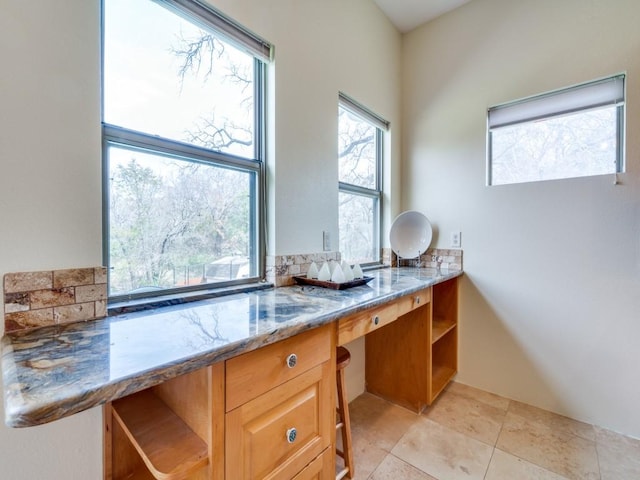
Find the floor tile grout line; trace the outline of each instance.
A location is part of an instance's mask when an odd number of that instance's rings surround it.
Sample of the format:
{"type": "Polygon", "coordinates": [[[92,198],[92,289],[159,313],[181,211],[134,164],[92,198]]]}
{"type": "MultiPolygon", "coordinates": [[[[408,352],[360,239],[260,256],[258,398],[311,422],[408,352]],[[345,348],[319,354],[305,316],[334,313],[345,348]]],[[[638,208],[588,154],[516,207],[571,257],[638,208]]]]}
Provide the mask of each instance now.
{"type": "Polygon", "coordinates": [[[597,431],[596,433],[595,449],[596,451],[596,460],[598,467],[599,480],[600,479],[602,479],[602,470],[600,464],[600,455],[599,442],[597,442],[597,431]]]}
{"type": "MultiPolygon", "coordinates": [[[[504,425],[504,420],[507,413],[507,409],[504,409],[502,419],[500,425],[500,429],[494,441],[492,442],[488,442],[484,440],[470,436],[465,431],[459,430],[452,426],[432,418],[428,417],[425,412],[431,408],[433,404],[419,414],[423,418],[438,424],[439,425],[452,431],[460,434],[470,439],[481,443],[490,447],[495,448],[499,437],[501,432],[504,425]]],[[[493,405],[488,404],[484,402],[478,401],[482,403],[487,406],[493,407],[493,405]]],[[[477,401],[473,398],[464,396],[466,398],[470,400],[477,401]]],[[[452,394],[460,396],[461,395],[456,394],[452,392],[452,394]]],[[[510,403],[512,400],[507,399],[510,403]]]]}
{"type": "MultiPolygon", "coordinates": [[[[501,440],[505,441],[505,436],[508,430],[507,417],[512,414],[514,418],[518,418],[544,429],[554,431],[558,428],[557,433],[559,437],[571,437],[581,441],[591,443],[595,456],[591,471],[596,479],[602,479],[602,472],[601,461],[606,455],[607,442],[598,438],[596,425],[587,424],[596,430],[594,439],[577,433],[582,430],[575,430],[562,423],[557,425],[553,422],[549,423],[546,417],[539,418],[535,415],[526,415],[527,411],[514,410],[514,404],[515,400],[507,399],[506,407],[502,409],[503,413],[499,429],[493,443],[484,444],[492,448],[482,479],[486,480],[493,460],[498,461],[501,457],[494,454],[498,448],[503,453],[566,480],[572,477],[567,477],[553,467],[542,465],[536,461],[497,447],[501,440]]],[[[409,426],[404,426],[396,440],[388,447],[383,449],[385,454],[384,458],[376,463],[374,470],[367,475],[368,480],[373,479],[384,461],[389,458],[407,463],[427,475],[432,475],[415,465],[392,453],[393,450],[416,423],[412,422],[409,426]]],[[[446,429],[478,442],[484,443],[478,439],[429,417],[427,413],[431,409],[427,408],[421,413],[414,412],[416,421],[427,420],[435,423],[446,429]]],[[[545,410],[543,411],[573,420],[569,417],[545,410]]],[[[458,395],[465,398],[467,395],[458,395]]],[[[476,399],[474,399],[482,403],[486,403],[476,399]]]]}
{"type": "MultiPolygon", "coordinates": [[[[564,429],[558,429],[553,426],[548,424],[543,421],[538,420],[516,412],[507,412],[516,417],[523,420],[528,423],[534,424],[559,436],[573,438],[592,443],[592,444],[596,445],[597,441],[593,439],[586,438],[583,436],[564,429]]],[[[549,411],[544,411],[556,415],[560,415],[549,411]]],[[[571,419],[569,417],[564,417],[571,419]]],[[[593,427],[590,423],[589,425],[593,427]]]]}
{"type": "Polygon", "coordinates": [[[589,427],[593,432],[593,438],[587,437],[580,433],[580,432],[563,429],[562,433],[568,436],[576,437],[593,443],[597,442],[596,433],[596,425],[591,423],[573,418],[566,415],[549,410],[519,401],[520,400],[509,399],[509,404],[506,413],[510,413],[518,417],[545,427],[552,430],[556,430],[553,426],[549,425],[544,421],[532,418],[522,413],[511,410],[512,405],[519,404],[542,412],[546,415],[550,415],[554,417],[568,421],[569,423],[574,422],[589,427]]]}
{"type": "MultiPolygon", "coordinates": [[[[402,433],[396,441],[389,449],[382,449],[386,454],[384,458],[379,462],[368,476],[366,480],[371,480],[386,458],[390,455],[399,460],[400,461],[405,462],[403,460],[392,453],[392,451],[398,443],[402,440],[414,423],[411,423],[411,425],[405,428],[402,433]]],[[[402,408],[410,412],[412,411],[401,406],[396,405],[386,400],[385,401],[391,405],[402,408]]],[[[421,418],[423,412],[411,412],[415,414],[417,419],[421,418]]],[[[423,472],[427,474],[427,472],[423,472]]]]}
{"type": "MultiPolygon", "coordinates": [[[[521,455],[518,455],[513,452],[502,449],[497,447],[497,441],[494,450],[494,454],[496,449],[506,454],[523,461],[527,463],[535,466],[547,472],[549,472],[565,480],[571,480],[563,474],[544,465],[542,465],[531,459],[522,457],[521,455]]],[[[597,447],[596,449],[596,461],[598,461],[598,471],[599,479],[596,480],[601,480],[601,474],[599,465],[597,447]]],[[[572,435],[576,437],[578,436],[572,435]]]]}
{"type": "MultiPolygon", "coordinates": [[[[447,429],[460,434],[469,439],[474,440],[492,447],[492,453],[484,473],[483,479],[486,479],[490,466],[496,450],[500,450],[505,453],[544,470],[558,476],[565,478],[562,474],[537,463],[533,461],[503,450],[498,448],[497,445],[505,425],[505,421],[513,400],[509,399],[506,410],[505,408],[500,428],[493,445],[481,441],[470,436],[465,433],[452,428],[433,419],[429,419],[432,421],[447,429]]],[[[511,411],[512,414],[516,416],[540,425],[553,431],[553,428],[540,422],[535,421],[511,411]]],[[[587,441],[592,441],[571,433],[566,432],[562,435],[577,437],[587,441]]],[[[598,473],[601,480],[601,473],[599,469],[598,473]]],[[[429,418],[425,416],[424,418],[429,418]]]]}
{"type": "Polygon", "coordinates": [[[503,415],[501,424],[500,429],[493,445],[494,449],[497,448],[497,444],[503,431],[508,411],[512,401],[510,400],[509,400],[506,408],[503,415]]]}
{"type": "Polygon", "coordinates": [[[505,408],[501,423],[499,432],[496,436],[493,446],[492,452],[486,467],[485,472],[483,476],[483,480],[485,480],[489,472],[490,467],[497,448],[497,444],[505,424],[505,419],[508,411],[511,404],[511,400],[509,399],[507,404],[507,408],[505,408]]]}
{"type": "Polygon", "coordinates": [[[489,469],[491,465],[496,449],[495,445],[492,450],[492,452],[486,467],[485,470],[483,477],[483,480],[486,480],[487,475],[489,471],[489,469]]]}

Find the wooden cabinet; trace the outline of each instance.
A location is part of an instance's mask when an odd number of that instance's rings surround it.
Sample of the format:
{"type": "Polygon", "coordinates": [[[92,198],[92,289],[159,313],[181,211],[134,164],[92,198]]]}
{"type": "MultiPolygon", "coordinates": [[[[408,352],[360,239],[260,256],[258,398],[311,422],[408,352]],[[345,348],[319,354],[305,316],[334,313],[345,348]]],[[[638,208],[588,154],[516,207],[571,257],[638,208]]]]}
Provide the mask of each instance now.
{"type": "Polygon", "coordinates": [[[366,310],[340,319],[338,323],[338,345],[343,345],[355,339],[368,334],[394,322],[401,316],[417,308],[429,304],[431,296],[431,288],[425,288],[413,294],[405,296],[393,302],[366,310]]]}
{"type": "MultiPolygon", "coordinates": [[[[396,302],[397,320],[389,323],[381,328],[369,331],[365,338],[365,379],[367,391],[396,403],[416,412],[420,412],[427,406],[431,404],[457,371],[457,277],[414,294],[403,297],[396,302]]],[[[359,315],[364,318],[368,312],[363,312],[359,315]]]]}
{"type": "Polygon", "coordinates": [[[226,362],[226,411],[229,411],[294,378],[304,372],[331,359],[332,333],[332,328],[329,326],[307,331],[287,339],[233,358],[226,362]]]}
{"type": "Polygon", "coordinates": [[[329,479],[335,475],[333,464],[333,447],[335,440],[335,329],[329,325],[235,358],[227,362],[226,467],[226,478],[237,480],[263,479],[267,480],[288,480],[294,478],[314,478],[329,479]]]}
{"type": "Polygon", "coordinates": [[[170,380],[160,385],[120,399],[104,406],[104,479],[109,480],[139,479],[194,480],[214,479],[222,480],[224,475],[224,412],[221,407],[224,397],[221,388],[224,372],[222,363],[208,367],[170,380]]]}
{"type": "Polygon", "coordinates": [[[335,412],[335,328],[333,324],[309,331],[218,364],[170,380],[160,385],[123,398],[105,406],[105,474],[105,480],[153,479],[182,480],[263,479],[267,480],[314,479],[328,480],[334,477],[335,412]]]}
{"type": "Polygon", "coordinates": [[[360,313],[354,314],[339,320],[338,333],[338,344],[342,345],[382,327],[396,320],[397,316],[397,306],[394,302],[393,304],[387,305],[366,310],[360,313]]]}
{"type": "Polygon", "coordinates": [[[431,300],[432,288],[428,287],[406,296],[402,297],[396,301],[398,316],[401,316],[416,309],[429,304],[431,300]]]}
{"type": "Polygon", "coordinates": [[[331,376],[331,366],[329,361],[314,368],[237,408],[228,413],[226,424],[227,478],[240,480],[261,479],[291,479],[331,445],[331,429],[336,430],[332,418],[332,387],[329,383],[331,376]]]}
{"type": "Polygon", "coordinates": [[[431,296],[431,288],[425,288],[413,294],[405,296],[393,302],[365,310],[361,312],[341,318],[338,322],[338,345],[343,345],[388,325],[395,321],[401,316],[417,308],[429,304],[431,296]]]}
{"type": "Polygon", "coordinates": [[[430,303],[421,302],[420,306],[402,315],[395,321],[384,327],[369,333],[365,338],[365,382],[367,391],[418,413],[429,403],[430,365],[430,328],[431,308],[430,303]]]}
{"type": "Polygon", "coordinates": [[[334,465],[335,453],[333,448],[326,448],[324,452],[315,459],[291,480],[335,480],[335,470],[334,465]]]}
{"type": "Polygon", "coordinates": [[[429,398],[432,403],[457,372],[458,364],[458,278],[449,280],[432,286],[432,315],[431,338],[431,377],[429,398]]]}
{"type": "Polygon", "coordinates": [[[454,278],[383,305],[345,317],[336,322],[297,334],[289,338],[165,382],[157,386],[107,404],[104,408],[104,480],[145,479],[190,480],[333,480],[335,476],[335,387],[336,343],[343,344],[364,335],[366,348],[365,373],[367,390],[393,402],[419,412],[433,401],[457,372],[458,328],[457,324],[458,286],[454,278]]]}

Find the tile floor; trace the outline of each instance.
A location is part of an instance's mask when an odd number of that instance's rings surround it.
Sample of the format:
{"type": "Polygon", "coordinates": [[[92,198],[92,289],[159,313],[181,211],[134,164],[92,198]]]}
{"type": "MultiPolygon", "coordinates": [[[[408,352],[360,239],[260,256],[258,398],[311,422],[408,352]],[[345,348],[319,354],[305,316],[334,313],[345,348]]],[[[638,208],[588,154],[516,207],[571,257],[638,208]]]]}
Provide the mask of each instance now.
{"type": "Polygon", "coordinates": [[[640,480],[640,441],[457,383],[452,383],[433,405],[422,414],[418,415],[367,393],[360,396],[350,404],[357,480],[554,480],[572,479],[587,480],[640,480]]]}

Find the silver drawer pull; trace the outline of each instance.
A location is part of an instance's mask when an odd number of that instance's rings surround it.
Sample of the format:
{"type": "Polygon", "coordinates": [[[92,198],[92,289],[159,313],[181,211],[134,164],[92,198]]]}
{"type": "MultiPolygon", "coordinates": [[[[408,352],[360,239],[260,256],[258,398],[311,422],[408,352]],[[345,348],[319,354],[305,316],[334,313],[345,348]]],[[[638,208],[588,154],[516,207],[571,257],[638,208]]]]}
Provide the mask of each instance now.
{"type": "Polygon", "coordinates": [[[378,315],[374,315],[376,316],[372,317],[372,321],[374,325],[378,325],[380,321],[380,319],[378,315]]]}
{"type": "Polygon", "coordinates": [[[295,441],[297,436],[297,432],[296,428],[291,428],[286,431],[287,442],[291,444],[295,441]]]}
{"type": "Polygon", "coordinates": [[[298,361],[297,356],[294,352],[287,357],[286,361],[288,368],[294,368],[297,364],[298,361]]]}

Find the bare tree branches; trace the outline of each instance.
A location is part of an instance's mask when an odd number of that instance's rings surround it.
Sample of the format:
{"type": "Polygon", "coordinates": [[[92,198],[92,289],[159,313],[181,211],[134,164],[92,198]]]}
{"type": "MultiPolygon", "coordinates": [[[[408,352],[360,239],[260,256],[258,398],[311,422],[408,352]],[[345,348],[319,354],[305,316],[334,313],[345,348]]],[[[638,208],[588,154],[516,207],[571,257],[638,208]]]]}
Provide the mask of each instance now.
{"type": "MultiPolygon", "coordinates": [[[[179,39],[179,46],[171,50],[181,61],[179,72],[182,86],[187,75],[203,75],[204,81],[208,81],[212,76],[216,75],[219,81],[228,81],[239,86],[239,91],[245,95],[238,99],[238,107],[250,111],[253,107],[253,73],[246,63],[233,62],[223,43],[211,34],[201,30],[199,37],[195,39],[188,39],[181,35],[179,39]]],[[[248,147],[253,144],[253,125],[241,124],[237,121],[217,115],[215,105],[209,118],[201,118],[198,123],[185,131],[185,141],[218,151],[223,151],[238,145],[248,147]]]]}
{"type": "Polygon", "coordinates": [[[225,54],[225,46],[212,35],[202,31],[201,36],[194,40],[187,39],[181,34],[179,38],[179,43],[181,47],[171,49],[172,53],[183,60],[182,64],[178,71],[182,84],[186,75],[192,72],[198,75],[202,68],[204,60],[207,63],[204,69],[204,78],[206,81],[213,72],[216,59],[220,59],[225,54]]]}
{"type": "Polygon", "coordinates": [[[207,148],[218,151],[229,148],[233,145],[238,145],[251,146],[253,143],[253,131],[245,126],[236,124],[228,119],[218,123],[214,111],[210,118],[202,118],[200,124],[193,130],[189,130],[185,132],[187,141],[201,146],[207,148]]]}

